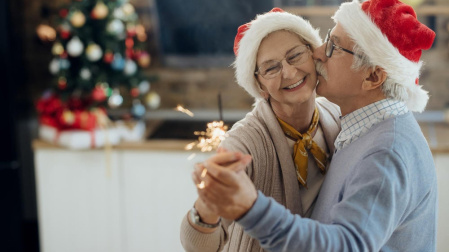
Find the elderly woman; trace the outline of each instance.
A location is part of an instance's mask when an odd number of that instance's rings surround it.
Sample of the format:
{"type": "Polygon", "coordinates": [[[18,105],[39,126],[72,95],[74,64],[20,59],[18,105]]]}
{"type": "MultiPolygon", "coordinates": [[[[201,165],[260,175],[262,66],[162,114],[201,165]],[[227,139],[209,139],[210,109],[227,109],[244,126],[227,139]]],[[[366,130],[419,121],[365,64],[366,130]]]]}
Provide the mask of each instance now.
{"type": "MultiPolygon", "coordinates": [[[[227,138],[221,146],[231,151],[236,151],[251,155],[254,159],[239,157],[256,188],[285,206],[293,213],[309,218],[334,149],[333,143],[340,129],[338,121],[340,111],[338,107],[323,98],[316,98],[315,88],[317,84],[317,76],[314,61],[311,56],[314,49],[322,44],[317,31],[304,19],[276,8],[271,11],[259,16],[251,22],[239,27],[234,45],[236,77],[239,85],[255,98],[254,109],[243,119],[234,125],[227,138]]],[[[185,250],[198,252],[205,251],[263,251],[258,241],[243,233],[242,228],[231,221],[223,219],[213,213],[199,198],[183,220],[181,228],[181,240],[185,250]]]]}

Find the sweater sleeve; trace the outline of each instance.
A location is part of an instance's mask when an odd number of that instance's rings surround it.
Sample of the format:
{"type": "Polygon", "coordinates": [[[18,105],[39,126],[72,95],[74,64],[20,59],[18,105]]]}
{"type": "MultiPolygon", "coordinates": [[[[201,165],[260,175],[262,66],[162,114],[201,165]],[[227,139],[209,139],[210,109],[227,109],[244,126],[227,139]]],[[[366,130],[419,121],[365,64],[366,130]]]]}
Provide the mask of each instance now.
{"type": "MultiPolygon", "coordinates": [[[[221,251],[226,243],[228,242],[229,236],[228,227],[234,222],[227,220],[223,220],[219,228],[210,234],[207,234],[200,232],[190,225],[188,221],[188,212],[182,220],[180,237],[183,248],[187,251],[198,252],[212,252],[221,251]]],[[[251,154],[250,150],[255,148],[253,139],[248,140],[248,138],[258,137],[258,134],[249,134],[248,131],[249,131],[248,127],[244,128],[242,124],[241,126],[236,125],[238,129],[234,129],[220,146],[230,151],[238,151],[247,154],[251,154]]],[[[246,171],[249,177],[252,177],[253,165],[253,161],[246,167],[246,171]]]]}
{"type": "Polygon", "coordinates": [[[212,233],[208,234],[202,233],[192,227],[188,221],[188,213],[183,219],[181,225],[181,233],[180,237],[183,248],[188,252],[212,252],[221,251],[226,240],[225,226],[222,225],[212,233]]]}
{"type": "Polygon", "coordinates": [[[404,164],[398,155],[389,150],[375,152],[364,158],[356,167],[356,171],[347,179],[337,202],[330,210],[331,224],[324,224],[314,220],[302,218],[298,215],[293,215],[284,207],[272,199],[265,196],[259,192],[256,202],[249,212],[238,221],[249,235],[259,240],[262,247],[271,251],[379,251],[389,238],[404,216],[405,209],[409,207],[410,183],[404,164]]]}

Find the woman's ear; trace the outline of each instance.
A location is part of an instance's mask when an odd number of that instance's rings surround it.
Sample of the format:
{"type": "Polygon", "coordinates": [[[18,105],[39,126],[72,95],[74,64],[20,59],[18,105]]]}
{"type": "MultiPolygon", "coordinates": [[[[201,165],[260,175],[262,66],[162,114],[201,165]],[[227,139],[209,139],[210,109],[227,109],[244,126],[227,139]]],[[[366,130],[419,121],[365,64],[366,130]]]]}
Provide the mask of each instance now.
{"type": "Polygon", "coordinates": [[[379,88],[385,81],[387,77],[387,75],[386,71],[382,68],[378,66],[375,66],[374,69],[371,69],[367,71],[367,76],[364,80],[362,85],[362,89],[365,90],[371,90],[379,88]]]}
{"type": "Polygon", "coordinates": [[[259,88],[259,92],[264,99],[267,100],[269,98],[269,94],[266,89],[264,85],[261,84],[257,77],[255,77],[256,82],[259,88]]]}

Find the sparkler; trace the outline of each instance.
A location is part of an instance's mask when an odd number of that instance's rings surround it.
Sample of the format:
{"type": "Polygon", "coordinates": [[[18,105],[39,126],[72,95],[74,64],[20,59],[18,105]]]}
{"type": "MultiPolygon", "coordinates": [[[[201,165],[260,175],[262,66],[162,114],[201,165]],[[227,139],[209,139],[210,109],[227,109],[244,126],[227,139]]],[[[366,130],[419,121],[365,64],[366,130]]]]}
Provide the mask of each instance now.
{"type": "Polygon", "coordinates": [[[174,109],[177,111],[183,112],[184,113],[190,116],[190,117],[194,117],[194,113],[193,113],[189,110],[184,108],[184,107],[180,105],[176,105],[178,106],[174,109]]]}
{"type": "MultiPolygon", "coordinates": [[[[198,136],[198,140],[190,143],[185,146],[185,150],[192,150],[195,146],[202,151],[200,152],[209,152],[218,148],[219,144],[227,137],[228,126],[223,123],[222,117],[221,94],[218,94],[219,112],[220,120],[207,123],[206,131],[195,131],[194,134],[198,136]]],[[[178,105],[175,110],[185,113],[193,118],[194,114],[180,105],[178,105]]],[[[200,189],[204,189],[206,184],[202,181],[195,186],[200,189]]],[[[208,169],[204,168],[201,174],[201,179],[205,178],[208,169]]],[[[188,160],[194,159],[195,155],[193,154],[188,157],[188,160]]]]}
{"type": "Polygon", "coordinates": [[[195,131],[194,134],[199,136],[197,141],[188,144],[185,148],[187,150],[191,150],[195,146],[201,150],[201,152],[208,152],[217,149],[220,143],[227,137],[227,133],[228,127],[223,121],[215,121],[207,123],[207,127],[206,131],[195,131]]]}
{"type": "MultiPolygon", "coordinates": [[[[207,123],[206,131],[195,131],[194,134],[199,136],[197,141],[190,143],[185,146],[185,150],[192,150],[195,146],[202,151],[200,152],[208,152],[217,149],[222,140],[226,139],[228,127],[222,120],[221,103],[221,95],[218,96],[220,107],[220,121],[214,121],[207,123]]],[[[192,112],[180,105],[176,105],[178,106],[174,110],[182,112],[192,117],[195,115],[192,112]]]]}

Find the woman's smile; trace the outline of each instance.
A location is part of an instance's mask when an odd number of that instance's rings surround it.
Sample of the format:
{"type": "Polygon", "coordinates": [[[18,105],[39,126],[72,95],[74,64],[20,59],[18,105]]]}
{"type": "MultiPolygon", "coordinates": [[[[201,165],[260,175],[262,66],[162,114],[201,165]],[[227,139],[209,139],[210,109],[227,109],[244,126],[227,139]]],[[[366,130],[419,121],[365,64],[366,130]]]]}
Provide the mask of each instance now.
{"type": "Polygon", "coordinates": [[[299,89],[305,85],[306,83],[306,77],[308,76],[305,76],[305,77],[301,79],[297,82],[293,84],[283,88],[282,89],[291,92],[289,91],[294,91],[299,89]]]}

